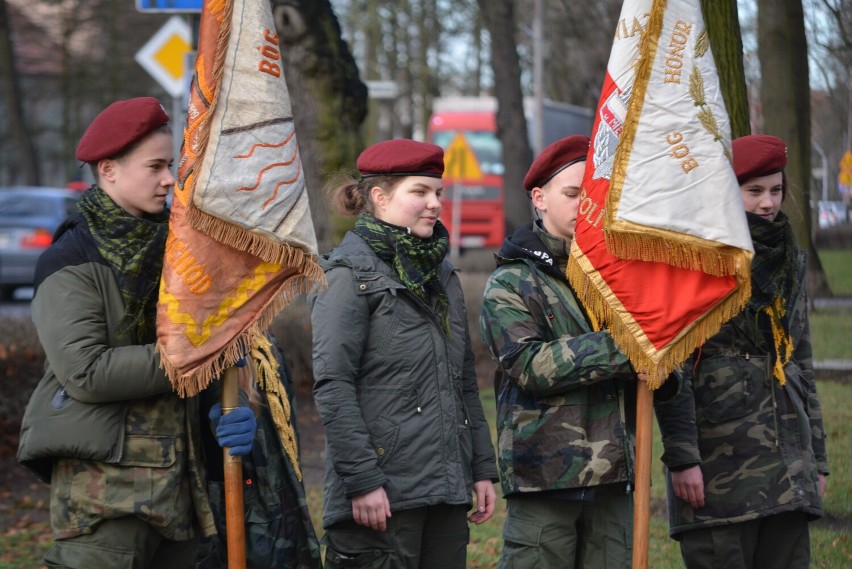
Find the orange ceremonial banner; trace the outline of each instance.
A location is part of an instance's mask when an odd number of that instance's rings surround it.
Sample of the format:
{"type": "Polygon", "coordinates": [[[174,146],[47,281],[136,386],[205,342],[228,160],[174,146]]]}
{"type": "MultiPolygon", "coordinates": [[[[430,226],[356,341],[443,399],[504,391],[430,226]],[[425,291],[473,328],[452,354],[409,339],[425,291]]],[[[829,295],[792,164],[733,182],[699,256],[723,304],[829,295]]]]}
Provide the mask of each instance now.
{"type": "Polygon", "coordinates": [[[744,306],[750,295],[750,262],[753,252],[740,193],[731,164],[729,121],[698,0],[625,0],[622,9],[595,119],[567,275],[591,317],[601,326],[609,329],[636,369],[651,375],[650,387],[658,387],[667,375],[744,306]]]}
{"type": "Polygon", "coordinates": [[[157,314],[158,351],[169,378],[182,397],[196,394],[255,346],[273,317],[294,297],[325,281],[317,260],[316,245],[279,45],[269,4],[266,0],[207,0],[201,14],[199,40],[172,209],[157,314]]]}

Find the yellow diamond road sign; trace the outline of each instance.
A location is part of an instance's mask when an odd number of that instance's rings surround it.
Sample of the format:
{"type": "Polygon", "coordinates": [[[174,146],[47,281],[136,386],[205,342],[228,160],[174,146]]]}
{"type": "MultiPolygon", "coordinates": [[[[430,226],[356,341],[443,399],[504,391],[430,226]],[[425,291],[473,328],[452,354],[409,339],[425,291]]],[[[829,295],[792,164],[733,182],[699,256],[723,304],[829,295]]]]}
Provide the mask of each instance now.
{"type": "Polygon", "coordinates": [[[852,187],[852,151],[847,150],[844,154],[839,164],[840,170],[838,178],[838,183],[843,186],[852,187]]]}
{"type": "Polygon", "coordinates": [[[447,148],[444,156],[445,168],[444,177],[457,180],[478,181],[482,179],[483,175],[477,160],[472,150],[464,136],[460,133],[457,133],[447,148]]]}
{"type": "Polygon", "coordinates": [[[179,16],[173,16],[160,29],[135,55],[136,61],[151,74],[166,91],[173,97],[177,98],[182,96],[186,86],[185,76],[186,72],[185,65],[186,55],[191,49],[191,30],[188,24],[179,16]]]}

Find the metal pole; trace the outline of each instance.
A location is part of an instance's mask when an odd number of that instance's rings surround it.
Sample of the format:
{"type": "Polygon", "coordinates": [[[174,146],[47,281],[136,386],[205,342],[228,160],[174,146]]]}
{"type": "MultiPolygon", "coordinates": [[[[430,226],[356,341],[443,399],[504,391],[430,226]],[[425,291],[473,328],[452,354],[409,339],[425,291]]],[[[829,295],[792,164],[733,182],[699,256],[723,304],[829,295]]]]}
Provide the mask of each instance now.
{"type": "MultiPolygon", "coordinates": [[[[182,97],[172,97],[172,109],[170,122],[173,136],[173,153],[172,155],[176,157],[180,155],[181,146],[183,138],[183,128],[182,97]]],[[[177,163],[174,171],[177,172],[177,163]]]]}
{"type": "Polygon", "coordinates": [[[462,188],[460,182],[454,181],[452,185],[452,201],[451,224],[451,261],[454,265],[458,264],[460,256],[460,235],[461,213],[462,202],[461,199],[462,188]]]}

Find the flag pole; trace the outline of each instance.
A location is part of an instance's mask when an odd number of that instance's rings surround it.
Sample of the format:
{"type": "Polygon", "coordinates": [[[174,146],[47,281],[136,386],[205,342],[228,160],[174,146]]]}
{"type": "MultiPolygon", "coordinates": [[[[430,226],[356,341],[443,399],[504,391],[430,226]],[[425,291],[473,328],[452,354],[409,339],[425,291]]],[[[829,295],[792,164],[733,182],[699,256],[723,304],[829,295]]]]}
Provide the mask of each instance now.
{"type": "Polygon", "coordinates": [[[636,432],[636,451],[633,528],[632,563],[632,569],[647,569],[648,561],[650,502],[650,465],[652,457],[652,436],[653,392],[643,380],[637,383],[636,432]]]}
{"type": "MultiPolygon", "coordinates": [[[[223,448],[224,466],[226,526],[228,569],[245,569],[246,565],[245,546],[245,526],[242,464],[240,456],[233,456],[229,454],[229,448],[223,448]]],[[[239,372],[237,366],[231,366],[225,370],[222,382],[221,397],[221,407],[223,415],[231,412],[239,406],[239,397],[238,382],[239,372]]]]}

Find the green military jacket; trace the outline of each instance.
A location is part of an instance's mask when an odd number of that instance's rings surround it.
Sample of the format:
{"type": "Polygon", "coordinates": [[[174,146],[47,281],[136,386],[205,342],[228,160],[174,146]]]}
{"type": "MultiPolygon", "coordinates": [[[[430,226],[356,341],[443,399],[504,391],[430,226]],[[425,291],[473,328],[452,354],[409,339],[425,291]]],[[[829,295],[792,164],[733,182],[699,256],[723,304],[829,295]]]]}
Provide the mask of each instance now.
{"type": "Polygon", "coordinates": [[[671,486],[671,473],[667,471],[670,532],[675,537],[683,531],[745,521],[788,511],[802,511],[813,517],[822,516],[822,505],[818,490],[818,473],[828,474],[822,415],[814,377],[805,292],[805,256],[800,252],[791,303],[787,307],[787,328],[793,342],[793,355],[785,367],[786,384],[782,386],[772,374],[774,359],[771,335],[765,315],[749,308],[723,326],[682,368],[680,393],[668,402],[655,402],[655,408],[664,444],[663,462],[670,469],[679,470],[700,464],[705,486],[705,505],[697,510],[675,496],[671,486]]]}
{"type": "Polygon", "coordinates": [[[116,332],[126,309],[114,273],[100,255],[82,216],[74,215],[58,230],[55,243],[39,258],[32,314],[46,357],[46,371],[25,409],[17,458],[51,483],[51,524],[55,540],[93,532],[102,520],[132,515],[146,521],[168,539],[183,540],[216,532],[204,485],[198,429],[199,420],[196,401],[178,398],[160,367],[153,343],[138,346],[116,332]]]}
{"type": "Polygon", "coordinates": [[[626,394],[635,390],[635,376],[626,356],[618,350],[610,334],[605,331],[594,331],[564,277],[567,254],[566,242],[548,234],[535,222],[518,228],[505,242],[497,257],[498,266],[486,283],[480,322],[484,341],[499,363],[495,377],[497,406],[498,460],[501,483],[505,495],[558,490],[581,499],[584,489],[610,484],[623,484],[628,491],[633,478],[634,432],[627,415],[634,407],[626,394]],[[571,489],[582,489],[578,492],[565,492],[571,489]]]}

